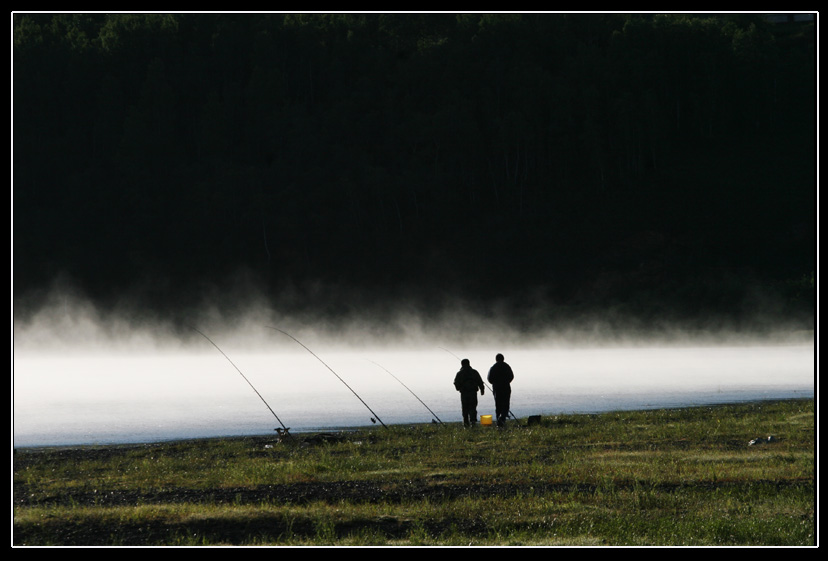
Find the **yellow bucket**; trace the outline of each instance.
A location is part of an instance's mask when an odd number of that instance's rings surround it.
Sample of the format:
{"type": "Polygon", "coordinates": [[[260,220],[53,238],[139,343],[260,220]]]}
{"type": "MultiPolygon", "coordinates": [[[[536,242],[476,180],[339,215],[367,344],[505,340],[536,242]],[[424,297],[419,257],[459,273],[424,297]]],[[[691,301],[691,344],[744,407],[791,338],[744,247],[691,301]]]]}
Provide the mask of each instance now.
{"type": "Polygon", "coordinates": [[[491,426],[492,424],[492,415],[481,415],[480,420],[482,426],[491,426]]]}

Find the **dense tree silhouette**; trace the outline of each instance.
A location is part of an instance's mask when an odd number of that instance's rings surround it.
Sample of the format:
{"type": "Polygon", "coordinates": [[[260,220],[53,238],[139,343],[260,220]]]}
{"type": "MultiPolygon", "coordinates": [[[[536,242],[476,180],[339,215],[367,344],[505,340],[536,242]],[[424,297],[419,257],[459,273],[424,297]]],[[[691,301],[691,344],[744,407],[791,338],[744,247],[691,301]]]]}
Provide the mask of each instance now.
{"type": "Polygon", "coordinates": [[[142,289],[146,307],[193,304],[209,285],[230,286],[241,270],[270,295],[320,282],[386,297],[456,295],[483,302],[504,297],[529,308],[542,294],[546,305],[574,313],[612,308],[649,317],[673,311],[687,317],[709,310],[741,314],[758,288],[776,295],[794,316],[813,305],[800,281],[815,270],[815,51],[813,23],[770,24],[757,15],[484,14],[15,14],[13,36],[13,275],[15,299],[44,288],[60,275],[69,275],[94,301],[111,304],[126,292],[142,289]]]}

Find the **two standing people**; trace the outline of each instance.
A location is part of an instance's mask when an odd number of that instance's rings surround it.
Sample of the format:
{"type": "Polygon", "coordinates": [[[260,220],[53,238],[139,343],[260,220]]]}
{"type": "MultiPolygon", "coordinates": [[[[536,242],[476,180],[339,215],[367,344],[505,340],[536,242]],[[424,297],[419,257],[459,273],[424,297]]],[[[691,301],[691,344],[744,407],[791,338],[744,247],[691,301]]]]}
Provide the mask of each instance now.
{"type": "MultiPolygon", "coordinates": [[[[455,388],[461,395],[461,402],[464,426],[474,426],[477,420],[477,394],[479,390],[481,397],[485,392],[485,386],[479,372],[471,367],[469,359],[462,359],[461,364],[461,369],[456,375],[454,381],[455,388]]],[[[510,410],[511,383],[514,377],[511,367],[505,362],[502,354],[498,353],[496,357],[496,362],[489,371],[487,378],[492,385],[495,401],[497,425],[503,427],[510,410]]]]}

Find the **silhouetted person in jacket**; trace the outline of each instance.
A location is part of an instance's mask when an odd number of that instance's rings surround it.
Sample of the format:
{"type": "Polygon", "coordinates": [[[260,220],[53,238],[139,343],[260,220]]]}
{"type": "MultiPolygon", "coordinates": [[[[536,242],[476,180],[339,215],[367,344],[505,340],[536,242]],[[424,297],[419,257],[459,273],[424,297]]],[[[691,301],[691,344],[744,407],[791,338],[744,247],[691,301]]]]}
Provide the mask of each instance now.
{"type": "Polygon", "coordinates": [[[504,356],[499,353],[496,356],[496,362],[490,369],[487,378],[492,387],[495,401],[497,424],[499,427],[503,427],[510,411],[510,407],[511,383],[514,378],[513,372],[510,366],[504,362],[504,356]]]}
{"type": "Polygon", "coordinates": [[[454,385],[456,389],[461,395],[461,402],[464,426],[475,426],[477,418],[477,391],[479,390],[481,396],[484,395],[485,387],[479,372],[472,368],[468,359],[461,360],[461,369],[457,373],[454,380],[454,385]]]}

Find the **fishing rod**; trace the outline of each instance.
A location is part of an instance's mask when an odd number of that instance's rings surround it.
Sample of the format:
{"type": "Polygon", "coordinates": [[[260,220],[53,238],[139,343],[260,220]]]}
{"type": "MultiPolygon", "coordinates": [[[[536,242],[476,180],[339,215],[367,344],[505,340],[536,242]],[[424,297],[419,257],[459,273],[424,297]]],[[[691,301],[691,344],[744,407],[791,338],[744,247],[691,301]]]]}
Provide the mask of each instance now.
{"type": "MultiPolygon", "coordinates": [[[[449,350],[443,347],[437,347],[445,351],[453,356],[459,360],[461,360],[458,356],[449,350]]],[[[492,388],[484,381],[484,385],[494,396],[494,392],[492,388]]],[[[513,419],[517,419],[517,418],[512,412],[510,408],[509,413],[509,414],[513,419]]]]}
{"type": "Polygon", "coordinates": [[[456,354],[449,350],[443,347],[437,347],[439,348],[450,354],[459,360],[462,360],[456,354]]]}
{"type": "Polygon", "coordinates": [[[360,396],[329,366],[306,346],[293,336],[281,329],[270,326],[264,326],[266,327],[282,333],[292,339],[306,350],[318,360],[340,380],[365,406],[374,416],[370,419],[374,423],[378,421],[383,427],[388,428],[360,396]]]}
{"type": "MultiPolygon", "coordinates": [[[[443,347],[437,347],[445,351],[453,356],[459,360],[462,360],[456,354],[447,349],[443,347]]],[[[491,387],[484,381],[484,385],[492,394],[494,393],[491,387]]]]}
{"type": "Polygon", "coordinates": [[[370,359],[366,359],[384,370],[402,385],[432,414],[440,424],[444,424],[443,423],[436,414],[407,386],[403,382],[387,369],[381,365],[370,359]]]}
{"type": "Polygon", "coordinates": [[[206,339],[228,360],[244,379],[248,384],[264,403],[282,427],[283,430],[286,434],[289,430],[279,418],[274,411],[258,391],[249,380],[224,352],[205,334],[193,326],[189,326],[195,331],[202,335],[206,339]]]}

